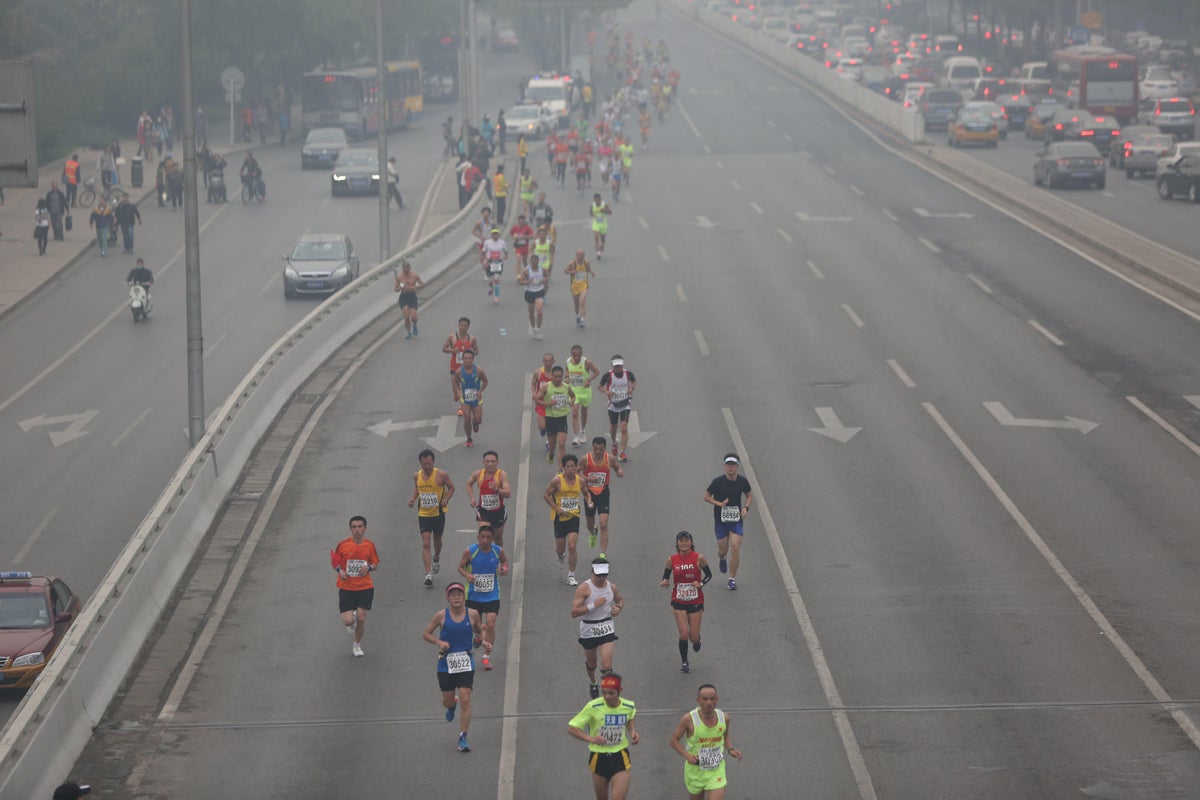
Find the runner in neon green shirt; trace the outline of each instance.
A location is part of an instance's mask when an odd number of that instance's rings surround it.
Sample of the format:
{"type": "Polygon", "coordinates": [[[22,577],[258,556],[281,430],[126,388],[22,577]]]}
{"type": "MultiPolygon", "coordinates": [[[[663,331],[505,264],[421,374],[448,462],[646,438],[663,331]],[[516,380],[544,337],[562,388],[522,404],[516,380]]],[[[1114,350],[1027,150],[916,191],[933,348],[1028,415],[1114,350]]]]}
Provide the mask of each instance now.
{"type": "Polygon", "coordinates": [[[731,744],[730,717],[716,707],[718,699],[716,688],[711,683],[700,686],[697,698],[698,707],[683,715],[671,737],[670,746],[685,759],[684,774],[686,790],[691,800],[724,800],[726,788],[725,753],[740,761],[743,754],[731,744]]]}
{"type": "Polygon", "coordinates": [[[629,790],[631,762],[628,747],[638,743],[639,737],[634,727],[635,703],[620,696],[621,677],[614,673],[609,673],[602,678],[600,684],[601,697],[590,701],[569,723],[568,731],[573,737],[589,743],[588,765],[592,775],[596,797],[611,800],[625,800],[629,790]]]}

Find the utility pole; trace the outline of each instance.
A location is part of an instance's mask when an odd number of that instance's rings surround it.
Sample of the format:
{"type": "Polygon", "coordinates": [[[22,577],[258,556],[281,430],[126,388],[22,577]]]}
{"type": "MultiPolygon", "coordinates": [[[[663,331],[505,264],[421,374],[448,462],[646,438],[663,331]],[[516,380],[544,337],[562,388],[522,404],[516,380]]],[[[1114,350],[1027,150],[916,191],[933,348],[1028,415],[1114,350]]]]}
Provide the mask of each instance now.
{"type": "Polygon", "coordinates": [[[187,366],[188,430],[190,446],[195,447],[203,436],[205,423],[203,357],[203,336],[199,247],[198,202],[196,178],[197,170],[194,134],[194,116],[196,108],[193,98],[192,56],[190,30],[190,0],[180,0],[181,50],[182,72],[184,199],[187,366]]]}
{"type": "Polygon", "coordinates": [[[384,60],[382,0],[375,0],[376,55],[377,65],[377,98],[376,109],[378,121],[379,209],[380,262],[386,261],[390,256],[389,182],[387,139],[390,121],[390,89],[388,83],[388,76],[384,60]]]}

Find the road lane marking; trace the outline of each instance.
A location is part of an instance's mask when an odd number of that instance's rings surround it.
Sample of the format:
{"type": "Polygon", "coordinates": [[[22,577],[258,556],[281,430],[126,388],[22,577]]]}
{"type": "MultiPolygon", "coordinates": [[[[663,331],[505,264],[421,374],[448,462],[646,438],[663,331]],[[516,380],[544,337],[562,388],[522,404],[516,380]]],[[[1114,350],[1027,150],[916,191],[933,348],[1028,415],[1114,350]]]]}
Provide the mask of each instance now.
{"type": "Polygon", "coordinates": [[[750,201],[750,205],[756,213],[760,214],[764,213],[763,209],[756,202],[750,201]]]}
{"type": "MultiPolygon", "coordinates": [[[[520,456],[513,537],[510,553],[510,576],[509,599],[507,604],[509,627],[505,666],[505,683],[497,800],[510,800],[514,799],[517,750],[517,727],[519,719],[520,653],[523,624],[523,597],[525,585],[525,548],[530,478],[532,397],[529,392],[525,392],[522,411],[520,456]]],[[[533,379],[533,373],[528,371],[525,375],[525,384],[529,385],[533,379]]]]}
{"type": "Polygon", "coordinates": [[[640,224],[644,230],[649,230],[650,227],[647,221],[643,217],[639,216],[638,220],[640,224]]]}
{"type": "Polygon", "coordinates": [[[723,162],[718,160],[718,161],[713,162],[717,168],[724,169],[724,165],[723,162]]]}
{"type": "Polygon", "coordinates": [[[757,105],[753,105],[752,107],[753,111],[757,113],[761,113],[762,109],[758,106],[757,105]]]}
{"type": "Polygon", "coordinates": [[[872,780],[836,683],[807,606],[800,591],[784,547],[751,462],[747,448],[730,409],[721,409],[736,452],[741,460],[741,467],[751,484],[754,502],[771,546],[772,552],[805,642],[807,650],[820,682],[823,694],[832,716],[856,783],[861,800],[876,800],[877,796],[872,780]]]}
{"type": "Polygon", "coordinates": [[[122,433],[115,438],[111,444],[112,447],[117,447],[132,433],[151,412],[153,408],[146,408],[122,433]]]}
{"type": "Polygon", "coordinates": [[[225,328],[219,336],[209,346],[204,348],[202,360],[206,362],[212,353],[227,337],[230,331],[230,328],[225,328]]]}
{"type": "Polygon", "coordinates": [[[923,237],[918,237],[918,240],[926,247],[930,250],[935,253],[941,253],[941,249],[936,245],[927,239],[923,237]]]}
{"type": "Polygon", "coordinates": [[[737,180],[731,178],[730,181],[732,187],[736,190],[741,190],[741,186],[737,180]]]}
{"type": "Polygon", "coordinates": [[[675,289],[678,300],[685,303],[687,302],[687,297],[683,288],[681,284],[676,284],[675,289]]]}
{"type": "Polygon", "coordinates": [[[849,185],[850,190],[856,194],[860,196],[866,196],[863,190],[854,185],[849,185]]]}
{"type": "Polygon", "coordinates": [[[857,327],[862,328],[866,326],[861,319],[848,304],[842,304],[842,307],[847,314],[857,327]]]}
{"type": "Polygon", "coordinates": [[[785,133],[781,135],[784,139],[786,141],[790,144],[792,143],[792,138],[789,134],[785,133]]]}
{"type": "Polygon", "coordinates": [[[916,388],[916,384],[909,376],[900,364],[894,359],[887,359],[887,362],[897,376],[907,388],[916,388]]]}
{"type": "Polygon", "coordinates": [[[966,277],[982,291],[987,294],[993,294],[993,290],[985,283],[975,275],[967,273],[966,277]]]}
{"type": "Polygon", "coordinates": [[[798,152],[799,156],[803,158],[811,158],[811,154],[806,150],[802,150],[798,152]]]}
{"type": "MultiPolygon", "coordinates": [[[[985,466],[942,416],[932,403],[922,402],[923,407],[1022,531],[1050,568],[1080,604],[1111,646],[1117,651],[1151,695],[1159,701],[1196,748],[1200,749],[1200,730],[1176,704],[1170,695],[1107,618],[1090,596],[1067,569],[985,466]]],[[[1127,398],[1136,405],[1136,398],[1127,398]]]]}
{"type": "Polygon", "coordinates": [[[772,120],[768,119],[767,122],[768,126],[773,128],[776,127],[776,123],[772,120]]]}
{"type": "Polygon", "coordinates": [[[661,258],[664,262],[670,261],[670,257],[665,249],[662,245],[658,245],[657,248],[661,258]]]}
{"type": "Polygon", "coordinates": [[[786,242],[790,243],[794,243],[793,239],[787,232],[780,228],[777,228],[776,231],[786,242]]]}
{"type": "Polygon", "coordinates": [[[681,99],[676,101],[676,104],[692,132],[696,138],[700,138],[701,134],[686,110],[681,99]]]}
{"type": "MultiPolygon", "coordinates": [[[[420,233],[427,221],[434,201],[434,196],[443,184],[446,172],[449,166],[449,161],[443,161],[437,169],[424,194],[404,249],[409,249],[417,240],[420,233]]],[[[390,211],[390,198],[389,200],[389,213],[390,211]]]]}
{"type": "Polygon", "coordinates": [[[278,273],[273,273],[269,279],[264,284],[255,294],[259,297],[263,297],[271,288],[280,277],[278,273]]]}
{"type": "Polygon", "coordinates": [[[711,155],[712,153],[711,147],[706,143],[703,146],[704,152],[705,150],[706,155],[711,155]]]}
{"type": "Polygon", "coordinates": [[[29,551],[49,525],[57,512],[58,508],[50,508],[23,544],[13,559],[13,563],[19,563],[23,562],[29,551]]]}
{"type": "Polygon", "coordinates": [[[898,220],[897,216],[887,208],[881,209],[881,213],[893,222],[897,222],[898,220]]]}
{"type": "Polygon", "coordinates": [[[710,351],[703,335],[701,331],[697,329],[698,330],[694,330],[694,335],[700,351],[703,356],[710,356],[710,351]]]}
{"type": "Polygon", "coordinates": [[[825,276],[816,264],[811,260],[807,260],[806,263],[811,272],[819,279],[823,279],[825,276]]]}
{"type": "Polygon", "coordinates": [[[1127,396],[1126,400],[1157,424],[1195,455],[1200,456],[1200,446],[1188,438],[1176,428],[1134,396],[1127,396]]]}
{"type": "Polygon", "coordinates": [[[1064,346],[1064,342],[1057,337],[1043,326],[1035,320],[1028,320],[1028,324],[1056,346],[1064,346]]]}
{"type": "Polygon", "coordinates": [[[826,172],[832,176],[836,176],[837,174],[835,170],[831,166],[827,165],[822,165],[826,172]]]}

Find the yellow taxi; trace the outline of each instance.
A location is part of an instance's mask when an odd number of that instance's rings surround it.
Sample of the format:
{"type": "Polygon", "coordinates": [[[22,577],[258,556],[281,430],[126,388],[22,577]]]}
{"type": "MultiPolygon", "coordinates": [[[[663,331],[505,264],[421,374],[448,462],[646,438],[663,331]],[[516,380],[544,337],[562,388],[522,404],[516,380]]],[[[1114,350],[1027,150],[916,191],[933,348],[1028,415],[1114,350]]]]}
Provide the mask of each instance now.
{"type": "Polygon", "coordinates": [[[1043,140],[1045,136],[1045,127],[1047,122],[1059,106],[1055,101],[1042,101],[1035,105],[1025,118],[1024,132],[1027,139],[1043,140]]]}
{"type": "Polygon", "coordinates": [[[948,125],[948,144],[952,147],[959,147],[965,144],[980,144],[987,147],[997,147],[1000,136],[998,124],[992,115],[981,109],[963,108],[958,111],[948,125]]]}
{"type": "Polygon", "coordinates": [[[65,636],[81,607],[81,601],[61,579],[35,575],[29,572],[0,572],[0,689],[26,689],[30,687],[65,636]]]}

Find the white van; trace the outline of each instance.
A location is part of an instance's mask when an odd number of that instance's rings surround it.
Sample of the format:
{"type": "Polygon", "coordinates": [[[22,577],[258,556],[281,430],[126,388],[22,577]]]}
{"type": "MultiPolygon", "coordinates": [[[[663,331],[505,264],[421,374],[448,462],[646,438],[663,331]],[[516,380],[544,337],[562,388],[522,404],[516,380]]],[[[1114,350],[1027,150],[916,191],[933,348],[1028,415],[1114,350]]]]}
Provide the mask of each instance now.
{"type": "Polygon", "coordinates": [[[963,90],[971,88],[975,81],[983,77],[982,66],[977,58],[968,56],[956,56],[947,59],[943,64],[938,81],[939,87],[963,90]]]}
{"type": "Polygon", "coordinates": [[[546,105],[554,114],[559,128],[565,127],[569,123],[570,103],[567,82],[562,78],[536,78],[530,80],[525,88],[524,101],[530,104],[546,105]]]}

